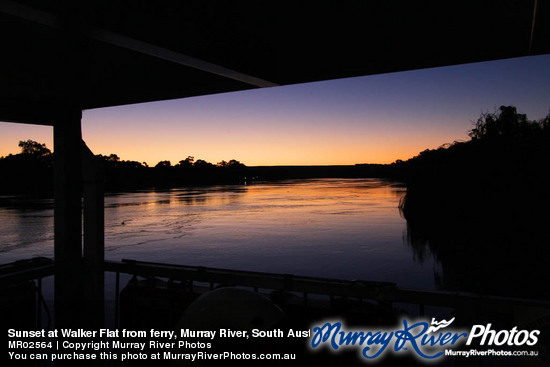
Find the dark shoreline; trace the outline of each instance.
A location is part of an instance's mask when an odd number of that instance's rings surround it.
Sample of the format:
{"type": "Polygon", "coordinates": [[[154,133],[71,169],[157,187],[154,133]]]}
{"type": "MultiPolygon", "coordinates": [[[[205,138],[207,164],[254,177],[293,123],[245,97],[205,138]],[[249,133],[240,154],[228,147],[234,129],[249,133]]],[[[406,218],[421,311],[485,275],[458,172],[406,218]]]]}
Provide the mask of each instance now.
{"type": "MultiPolygon", "coordinates": [[[[299,166],[247,166],[231,168],[217,167],[210,167],[202,169],[192,167],[184,168],[175,166],[164,168],[142,167],[105,167],[105,192],[112,192],[155,188],[164,189],[179,187],[204,186],[224,184],[241,184],[259,181],[276,181],[290,179],[337,178],[379,178],[402,179],[403,175],[396,164],[361,164],[359,165],[299,166]]],[[[41,198],[53,198],[53,166],[45,166],[38,170],[22,170],[7,176],[13,179],[0,182],[0,196],[19,195],[41,198]]]]}

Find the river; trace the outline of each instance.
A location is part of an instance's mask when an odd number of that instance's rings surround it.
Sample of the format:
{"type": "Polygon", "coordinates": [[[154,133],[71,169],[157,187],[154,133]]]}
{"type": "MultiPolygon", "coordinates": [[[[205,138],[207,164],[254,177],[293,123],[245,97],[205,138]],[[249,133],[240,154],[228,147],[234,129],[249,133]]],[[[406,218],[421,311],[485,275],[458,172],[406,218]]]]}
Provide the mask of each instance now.
{"type": "MultiPolygon", "coordinates": [[[[247,185],[225,185],[164,190],[149,190],[105,194],[105,258],[111,260],[130,259],[179,264],[335,278],[394,282],[401,287],[425,289],[435,289],[434,273],[439,272],[439,265],[429,256],[418,262],[406,240],[406,223],[399,213],[398,204],[405,192],[403,184],[377,179],[313,179],[255,183],[247,185]]],[[[33,200],[2,196],[0,200],[0,255],[2,263],[38,256],[53,257],[53,201],[47,199],[33,200]]]]}

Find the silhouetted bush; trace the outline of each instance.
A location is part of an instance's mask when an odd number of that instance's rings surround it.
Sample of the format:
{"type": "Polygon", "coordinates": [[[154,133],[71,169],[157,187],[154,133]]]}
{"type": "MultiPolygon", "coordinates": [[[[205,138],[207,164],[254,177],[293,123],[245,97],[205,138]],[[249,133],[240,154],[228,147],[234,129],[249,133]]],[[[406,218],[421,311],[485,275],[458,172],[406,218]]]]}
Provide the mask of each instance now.
{"type": "Polygon", "coordinates": [[[425,151],[408,161],[407,193],[401,204],[401,210],[407,221],[407,235],[418,259],[422,259],[429,251],[442,263],[443,271],[440,275],[440,286],[444,288],[533,297],[550,297],[550,290],[540,288],[540,280],[550,276],[550,270],[543,260],[546,248],[550,242],[550,232],[547,225],[549,217],[547,208],[550,201],[548,190],[550,181],[546,172],[550,164],[550,143],[548,125],[549,116],[539,121],[529,121],[525,115],[518,114],[515,107],[502,106],[497,113],[481,115],[470,133],[471,141],[459,142],[434,150],[425,151]]]}
{"type": "Polygon", "coordinates": [[[51,195],[53,191],[53,165],[54,157],[50,150],[43,144],[30,140],[18,142],[21,149],[21,153],[0,158],[0,171],[2,174],[2,180],[0,180],[0,193],[8,194],[17,193],[23,193],[40,196],[51,195]]]}

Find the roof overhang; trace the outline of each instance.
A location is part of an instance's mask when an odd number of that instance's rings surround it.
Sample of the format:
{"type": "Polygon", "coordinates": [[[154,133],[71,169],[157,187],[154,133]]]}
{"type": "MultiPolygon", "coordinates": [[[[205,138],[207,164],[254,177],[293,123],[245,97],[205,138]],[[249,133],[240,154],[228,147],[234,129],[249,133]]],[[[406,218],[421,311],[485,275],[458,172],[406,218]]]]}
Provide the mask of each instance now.
{"type": "Polygon", "coordinates": [[[57,108],[65,106],[85,109],[220,93],[247,89],[325,80],[550,53],[550,10],[548,2],[524,1],[458,1],[454,2],[363,0],[335,2],[294,2],[164,1],[66,1],[0,0],[0,33],[3,37],[0,102],[0,118],[4,120],[50,124],[57,108]]]}

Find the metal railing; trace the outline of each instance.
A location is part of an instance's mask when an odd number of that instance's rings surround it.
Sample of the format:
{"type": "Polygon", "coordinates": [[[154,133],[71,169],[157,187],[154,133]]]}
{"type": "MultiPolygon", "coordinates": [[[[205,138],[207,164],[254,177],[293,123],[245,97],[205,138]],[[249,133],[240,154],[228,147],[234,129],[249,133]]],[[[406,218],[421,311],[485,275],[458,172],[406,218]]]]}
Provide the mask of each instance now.
{"type": "MultiPolygon", "coordinates": [[[[371,301],[389,307],[398,304],[416,305],[418,315],[424,315],[427,306],[455,309],[459,307],[472,309],[485,308],[508,310],[517,307],[535,307],[550,310],[550,301],[482,295],[463,292],[430,291],[399,288],[393,283],[383,282],[357,281],[257,272],[168,264],[128,260],[117,261],[104,261],[104,271],[115,274],[114,291],[114,319],[115,327],[119,326],[120,316],[121,274],[127,274],[133,277],[154,278],[164,278],[171,282],[186,282],[188,290],[201,292],[221,286],[230,286],[247,287],[257,291],[275,291],[290,292],[300,296],[305,307],[307,307],[311,298],[327,297],[329,307],[333,305],[336,298],[345,299],[354,299],[360,302],[371,301]]],[[[51,318],[42,293],[42,279],[55,275],[55,265],[52,260],[45,258],[28,259],[0,266],[0,289],[24,282],[33,281],[36,293],[36,314],[37,326],[42,325],[42,309],[46,310],[49,322],[51,318]]]]}
{"type": "Polygon", "coordinates": [[[165,278],[171,281],[188,282],[189,289],[193,289],[195,285],[207,285],[207,289],[213,289],[220,286],[231,286],[248,287],[256,291],[261,290],[271,290],[296,293],[302,297],[303,305],[308,307],[308,301],[312,295],[326,297],[329,301],[329,306],[333,306],[335,298],[354,299],[360,302],[364,301],[372,301],[381,305],[389,307],[405,304],[416,306],[418,316],[425,316],[426,307],[448,308],[454,311],[459,308],[466,309],[471,313],[482,310],[496,310],[510,312],[517,307],[533,307],[547,309],[550,315],[550,301],[485,295],[464,292],[432,291],[400,288],[393,283],[384,282],[358,281],[268,273],[156,263],[131,260],[122,260],[121,262],[105,261],[105,271],[116,273],[116,307],[118,312],[120,288],[119,282],[121,273],[147,278],[156,277],[165,278]]]}
{"type": "MultiPolygon", "coordinates": [[[[43,295],[43,279],[55,275],[55,266],[53,260],[41,257],[31,259],[18,261],[6,264],[0,265],[0,288],[3,297],[6,297],[6,301],[9,301],[10,295],[18,285],[31,286],[35,305],[34,307],[35,313],[35,324],[36,328],[41,328],[42,324],[42,309],[46,313],[47,321],[46,329],[49,329],[52,323],[52,316],[50,313],[49,308],[43,295]]],[[[16,303],[13,307],[20,307],[16,303]]]]}

